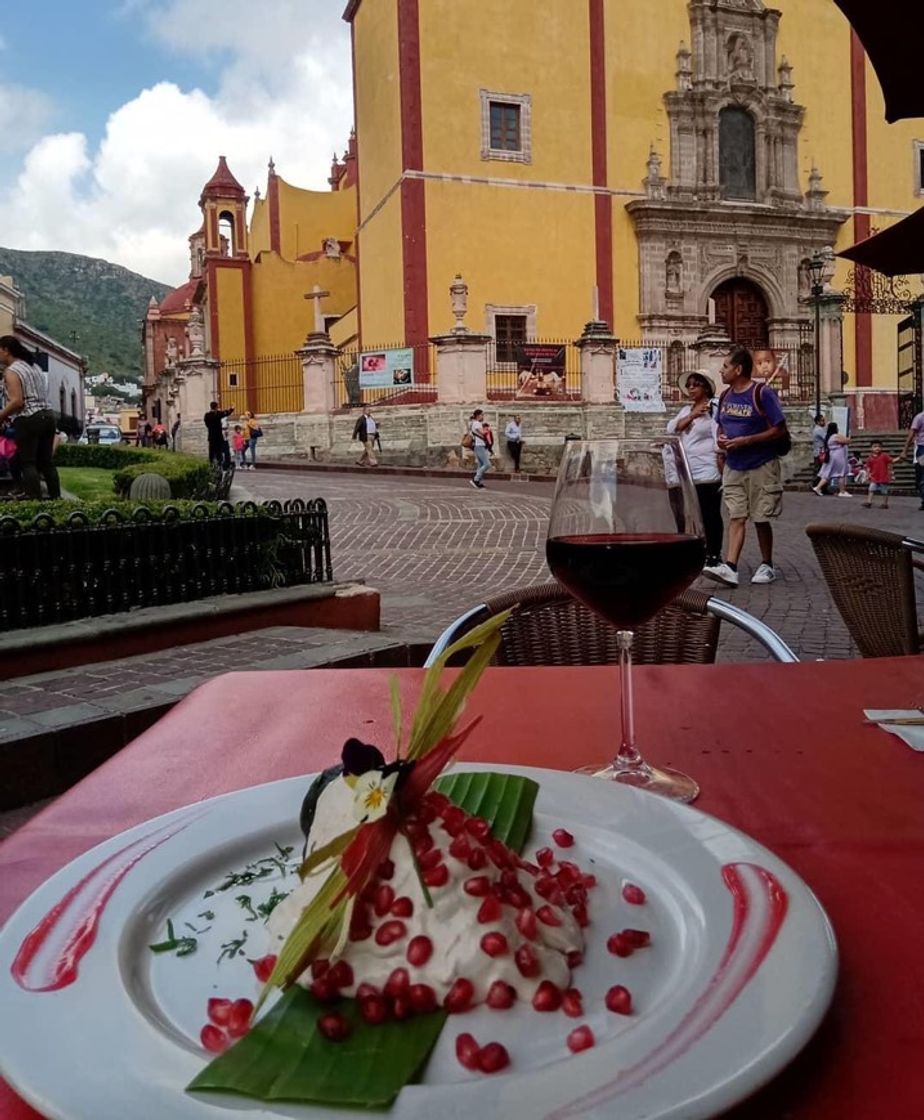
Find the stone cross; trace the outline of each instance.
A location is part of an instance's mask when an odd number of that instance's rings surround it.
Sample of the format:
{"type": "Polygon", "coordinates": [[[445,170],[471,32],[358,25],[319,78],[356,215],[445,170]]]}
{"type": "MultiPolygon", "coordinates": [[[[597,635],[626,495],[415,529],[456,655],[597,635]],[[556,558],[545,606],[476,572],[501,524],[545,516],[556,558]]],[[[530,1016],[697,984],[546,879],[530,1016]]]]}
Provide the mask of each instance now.
{"type": "Polygon", "coordinates": [[[304,295],[304,299],[314,300],[314,334],[322,334],[326,333],[324,319],[321,307],[321,300],[326,297],[330,297],[330,292],[321,290],[319,285],[315,284],[312,291],[304,295]]]}

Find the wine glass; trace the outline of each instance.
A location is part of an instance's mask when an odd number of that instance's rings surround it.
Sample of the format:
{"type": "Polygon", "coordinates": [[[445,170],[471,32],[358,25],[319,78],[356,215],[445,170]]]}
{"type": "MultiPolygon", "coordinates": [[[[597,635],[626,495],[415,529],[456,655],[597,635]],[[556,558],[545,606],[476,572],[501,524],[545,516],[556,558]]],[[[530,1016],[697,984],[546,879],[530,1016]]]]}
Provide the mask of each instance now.
{"type": "Polygon", "coordinates": [[[617,627],[622,703],[622,730],[620,746],[612,763],[604,768],[592,767],[582,771],[688,802],[700,793],[696,781],[681,772],[652,766],[642,758],[635,743],[632,673],[633,631],[689,586],[701,571],[706,557],[699,503],[680,440],[672,436],[643,439],[610,439],[568,442],[560,465],[550,518],[546,549],[547,561],[554,576],[576,599],[617,627]]]}

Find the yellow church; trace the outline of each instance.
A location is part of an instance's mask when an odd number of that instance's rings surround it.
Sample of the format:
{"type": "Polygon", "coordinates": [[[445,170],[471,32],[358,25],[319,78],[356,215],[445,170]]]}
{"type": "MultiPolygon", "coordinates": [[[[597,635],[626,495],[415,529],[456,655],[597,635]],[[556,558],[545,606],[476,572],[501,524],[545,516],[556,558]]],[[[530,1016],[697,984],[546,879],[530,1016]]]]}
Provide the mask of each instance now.
{"type": "Polygon", "coordinates": [[[271,163],[266,188],[250,201],[223,159],[201,196],[203,225],[191,239],[191,281],[148,313],[149,376],[155,376],[165,338],[199,307],[212,356],[221,363],[222,391],[238,391],[255,411],[273,411],[274,355],[292,355],[313,327],[312,288],[323,290],[323,317],[335,345],[364,351],[391,346],[414,347],[417,383],[429,380],[428,340],[453,326],[447,289],[460,272],[469,288],[467,326],[495,339],[498,360],[523,340],[576,339],[588,319],[602,318],[620,340],[653,340],[666,348],[668,370],[683,365],[693,342],[712,318],[737,342],[794,354],[812,345],[812,259],[828,260],[823,314],[843,318],[841,362],[847,389],[871,428],[896,426],[896,331],[905,303],[873,299],[831,255],[915,210],[924,189],[924,121],[886,125],[879,85],[849,24],[829,0],[656,0],[350,0],[343,15],[352,30],[356,131],[342,160],[334,159],[328,192],[306,191],[286,182],[271,163]]]}

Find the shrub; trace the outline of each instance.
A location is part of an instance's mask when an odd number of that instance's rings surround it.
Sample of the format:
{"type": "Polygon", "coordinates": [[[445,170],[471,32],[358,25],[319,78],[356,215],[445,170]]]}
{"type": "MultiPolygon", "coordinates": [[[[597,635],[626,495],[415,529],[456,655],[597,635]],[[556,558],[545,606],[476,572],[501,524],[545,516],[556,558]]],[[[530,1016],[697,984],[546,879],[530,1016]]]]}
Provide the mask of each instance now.
{"type": "Polygon", "coordinates": [[[210,478],[210,464],[204,459],[189,455],[136,447],[61,444],[55,454],[56,465],[67,467],[94,467],[114,471],[114,488],[116,496],[128,498],[133,479],[141,474],[157,473],[170,482],[171,496],[176,499],[194,499],[208,493],[210,478]]]}
{"type": "MultiPolygon", "coordinates": [[[[111,500],[78,502],[63,499],[54,501],[20,501],[4,503],[0,510],[0,522],[9,517],[25,527],[33,527],[33,523],[39,515],[48,515],[54,526],[66,527],[73,523],[74,514],[79,519],[86,517],[90,525],[98,524],[106,514],[114,511],[120,520],[130,520],[138,509],[146,508],[159,518],[167,507],[176,510],[181,520],[188,520],[194,517],[194,510],[212,515],[228,509],[227,505],[215,502],[200,502],[188,500],[149,501],[140,506],[138,502],[121,499],[114,496],[111,500]]],[[[246,516],[256,512],[257,507],[243,505],[235,508],[235,516],[246,516]]]]}
{"type": "Polygon", "coordinates": [[[94,467],[106,470],[118,470],[128,465],[149,462],[155,453],[145,448],[115,445],[67,444],[59,444],[55,454],[55,464],[60,467],[94,467]]]}

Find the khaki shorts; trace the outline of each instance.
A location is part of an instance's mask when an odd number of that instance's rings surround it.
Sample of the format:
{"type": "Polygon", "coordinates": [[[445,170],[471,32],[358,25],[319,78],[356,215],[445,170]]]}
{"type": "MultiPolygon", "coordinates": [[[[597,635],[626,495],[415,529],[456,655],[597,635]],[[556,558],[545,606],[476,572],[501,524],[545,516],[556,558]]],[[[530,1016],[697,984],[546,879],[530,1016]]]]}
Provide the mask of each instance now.
{"type": "Polygon", "coordinates": [[[755,522],[765,522],[779,516],[782,511],[782,499],[783,491],[780,460],[776,458],[761,466],[750,470],[740,471],[725,467],[723,478],[723,495],[726,510],[730,519],[749,519],[755,522]]]}

